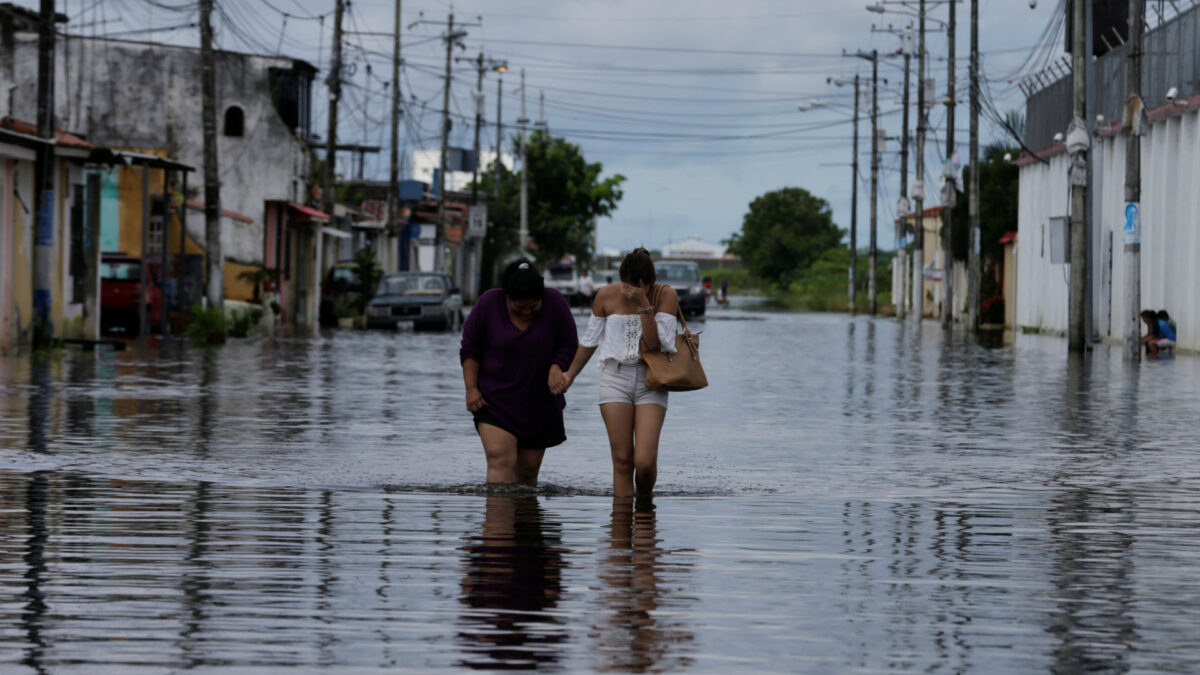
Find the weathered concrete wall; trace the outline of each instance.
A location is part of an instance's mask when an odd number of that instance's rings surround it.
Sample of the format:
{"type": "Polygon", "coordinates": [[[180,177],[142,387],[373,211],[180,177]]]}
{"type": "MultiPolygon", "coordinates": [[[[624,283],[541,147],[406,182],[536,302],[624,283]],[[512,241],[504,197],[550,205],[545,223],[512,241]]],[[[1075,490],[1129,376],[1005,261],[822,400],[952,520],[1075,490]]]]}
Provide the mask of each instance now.
{"type": "MultiPolygon", "coordinates": [[[[61,35],[56,60],[56,112],[60,127],[84,134],[91,143],[125,149],[159,150],[197,169],[189,179],[190,197],[202,200],[203,139],[199,49],[156,44],[61,35]]],[[[309,165],[304,141],[293,134],[276,111],[271,99],[269,67],[291,69],[295,62],[287,58],[220,52],[216,54],[218,134],[222,208],[250,216],[256,222],[231,234],[237,239],[224,252],[229,259],[244,263],[260,264],[266,199],[301,201],[308,177],[309,165]],[[244,134],[239,137],[224,135],[224,113],[233,105],[244,111],[244,134]]],[[[16,34],[12,44],[0,50],[0,87],[11,92],[11,109],[3,112],[28,121],[36,118],[36,35],[16,34]]],[[[152,179],[151,190],[161,191],[161,182],[152,179]]]]}

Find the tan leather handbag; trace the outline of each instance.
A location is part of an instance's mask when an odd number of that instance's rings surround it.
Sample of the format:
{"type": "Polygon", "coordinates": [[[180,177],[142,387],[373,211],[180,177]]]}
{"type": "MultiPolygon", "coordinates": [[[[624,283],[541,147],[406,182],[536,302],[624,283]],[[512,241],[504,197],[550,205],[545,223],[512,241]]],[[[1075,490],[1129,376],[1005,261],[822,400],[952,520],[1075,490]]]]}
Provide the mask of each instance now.
{"type": "Polygon", "coordinates": [[[660,350],[647,350],[641,355],[647,366],[645,384],[648,388],[661,389],[669,391],[691,391],[701,389],[707,386],[708,382],[699,358],[699,333],[690,332],[681,310],[677,309],[677,316],[683,329],[683,333],[676,333],[675,340],[676,354],[665,353],[660,350]]]}

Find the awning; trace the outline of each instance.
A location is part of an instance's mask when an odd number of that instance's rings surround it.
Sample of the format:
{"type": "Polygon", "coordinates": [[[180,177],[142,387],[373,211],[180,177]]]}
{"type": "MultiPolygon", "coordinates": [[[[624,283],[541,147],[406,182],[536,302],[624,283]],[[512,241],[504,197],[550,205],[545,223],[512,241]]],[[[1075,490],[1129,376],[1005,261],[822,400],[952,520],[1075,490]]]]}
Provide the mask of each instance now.
{"type": "Polygon", "coordinates": [[[320,232],[325,235],[337,238],[346,239],[351,238],[351,234],[343,231],[328,227],[321,227],[320,232]]]}
{"type": "Polygon", "coordinates": [[[317,210],[295,202],[289,202],[288,205],[291,210],[297,213],[304,219],[322,222],[330,222],[330,217],[326,214],[317,210]]]}

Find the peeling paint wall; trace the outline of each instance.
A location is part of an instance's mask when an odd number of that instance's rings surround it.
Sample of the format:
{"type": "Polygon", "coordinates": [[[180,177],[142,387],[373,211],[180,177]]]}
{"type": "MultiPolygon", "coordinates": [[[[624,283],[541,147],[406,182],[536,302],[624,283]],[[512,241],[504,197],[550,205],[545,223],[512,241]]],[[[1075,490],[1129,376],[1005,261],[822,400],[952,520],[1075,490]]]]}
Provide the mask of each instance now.
{"type": "MultiPolygon", "coordinates": [[[[201,117],[200,64],[199,49],[137,42],[60,35],[56,59],[56,114],[62,129],[82,133],[94,144],[124,149],[155,150],[197,168],[189,180],[190,197],[202,200],[203,132],[201,117]]],[[[255,221],[222,234],[232,237],[224,252],[226,259],[245,264],[261,264],[265,200],[303,201],[303,192],[308,181],[309,163],[304,139],[307,128],[295,135],[277,112],[271,98],[270,68],[293,69],[296,62],[288,58],[220,52],[216,54],[218,134],[222,209],[245,214],[255,221]],[[243,136],[224,136],[224,116],[232,105],[244,112],[243,136]]],[[[11,87],[12,115],[29,121],[36,118],[36,35],[15,34],[13,43],[0,48],[0,88],[7,93],[11,87]]],[[[151,190],[161,192],[161,180],[151,179],[151,190]]],[[[140,218],[136,229],[140,248],[140,218]]]]}

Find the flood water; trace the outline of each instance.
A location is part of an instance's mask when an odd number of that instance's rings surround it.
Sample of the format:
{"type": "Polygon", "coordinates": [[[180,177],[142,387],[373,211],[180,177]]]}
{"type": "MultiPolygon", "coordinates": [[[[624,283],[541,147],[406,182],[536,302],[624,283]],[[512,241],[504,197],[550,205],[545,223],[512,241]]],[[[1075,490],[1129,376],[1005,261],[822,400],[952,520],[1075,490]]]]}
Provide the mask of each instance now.
{"type": "Polygon", "coordinates": [[[485,490],[483,453],[464,405],[455,334],[340,331],[312,339],[235,341],[217,349],[175,344],[91,355],[68,351],[47,361],[0,357],[0,673],[363,672],[534,668],[553,671],[832,672],[1197,672],[1200,660],[1200,476],[1195,429],[1200,407],[1200,359],[1183,355],[1130,367],[1107,345],[1073,362],[1062,339],[1019,335],[1014,345],[991,349],[927,322],[715,308],[699,328],[709,389],[671,396],[660,456],[659,490],[653,500],[613,500],[606,435],[595,404],[597,369],[590,365],[568,394],[567,444],[548,451],[538,492],[485,490]]]}

